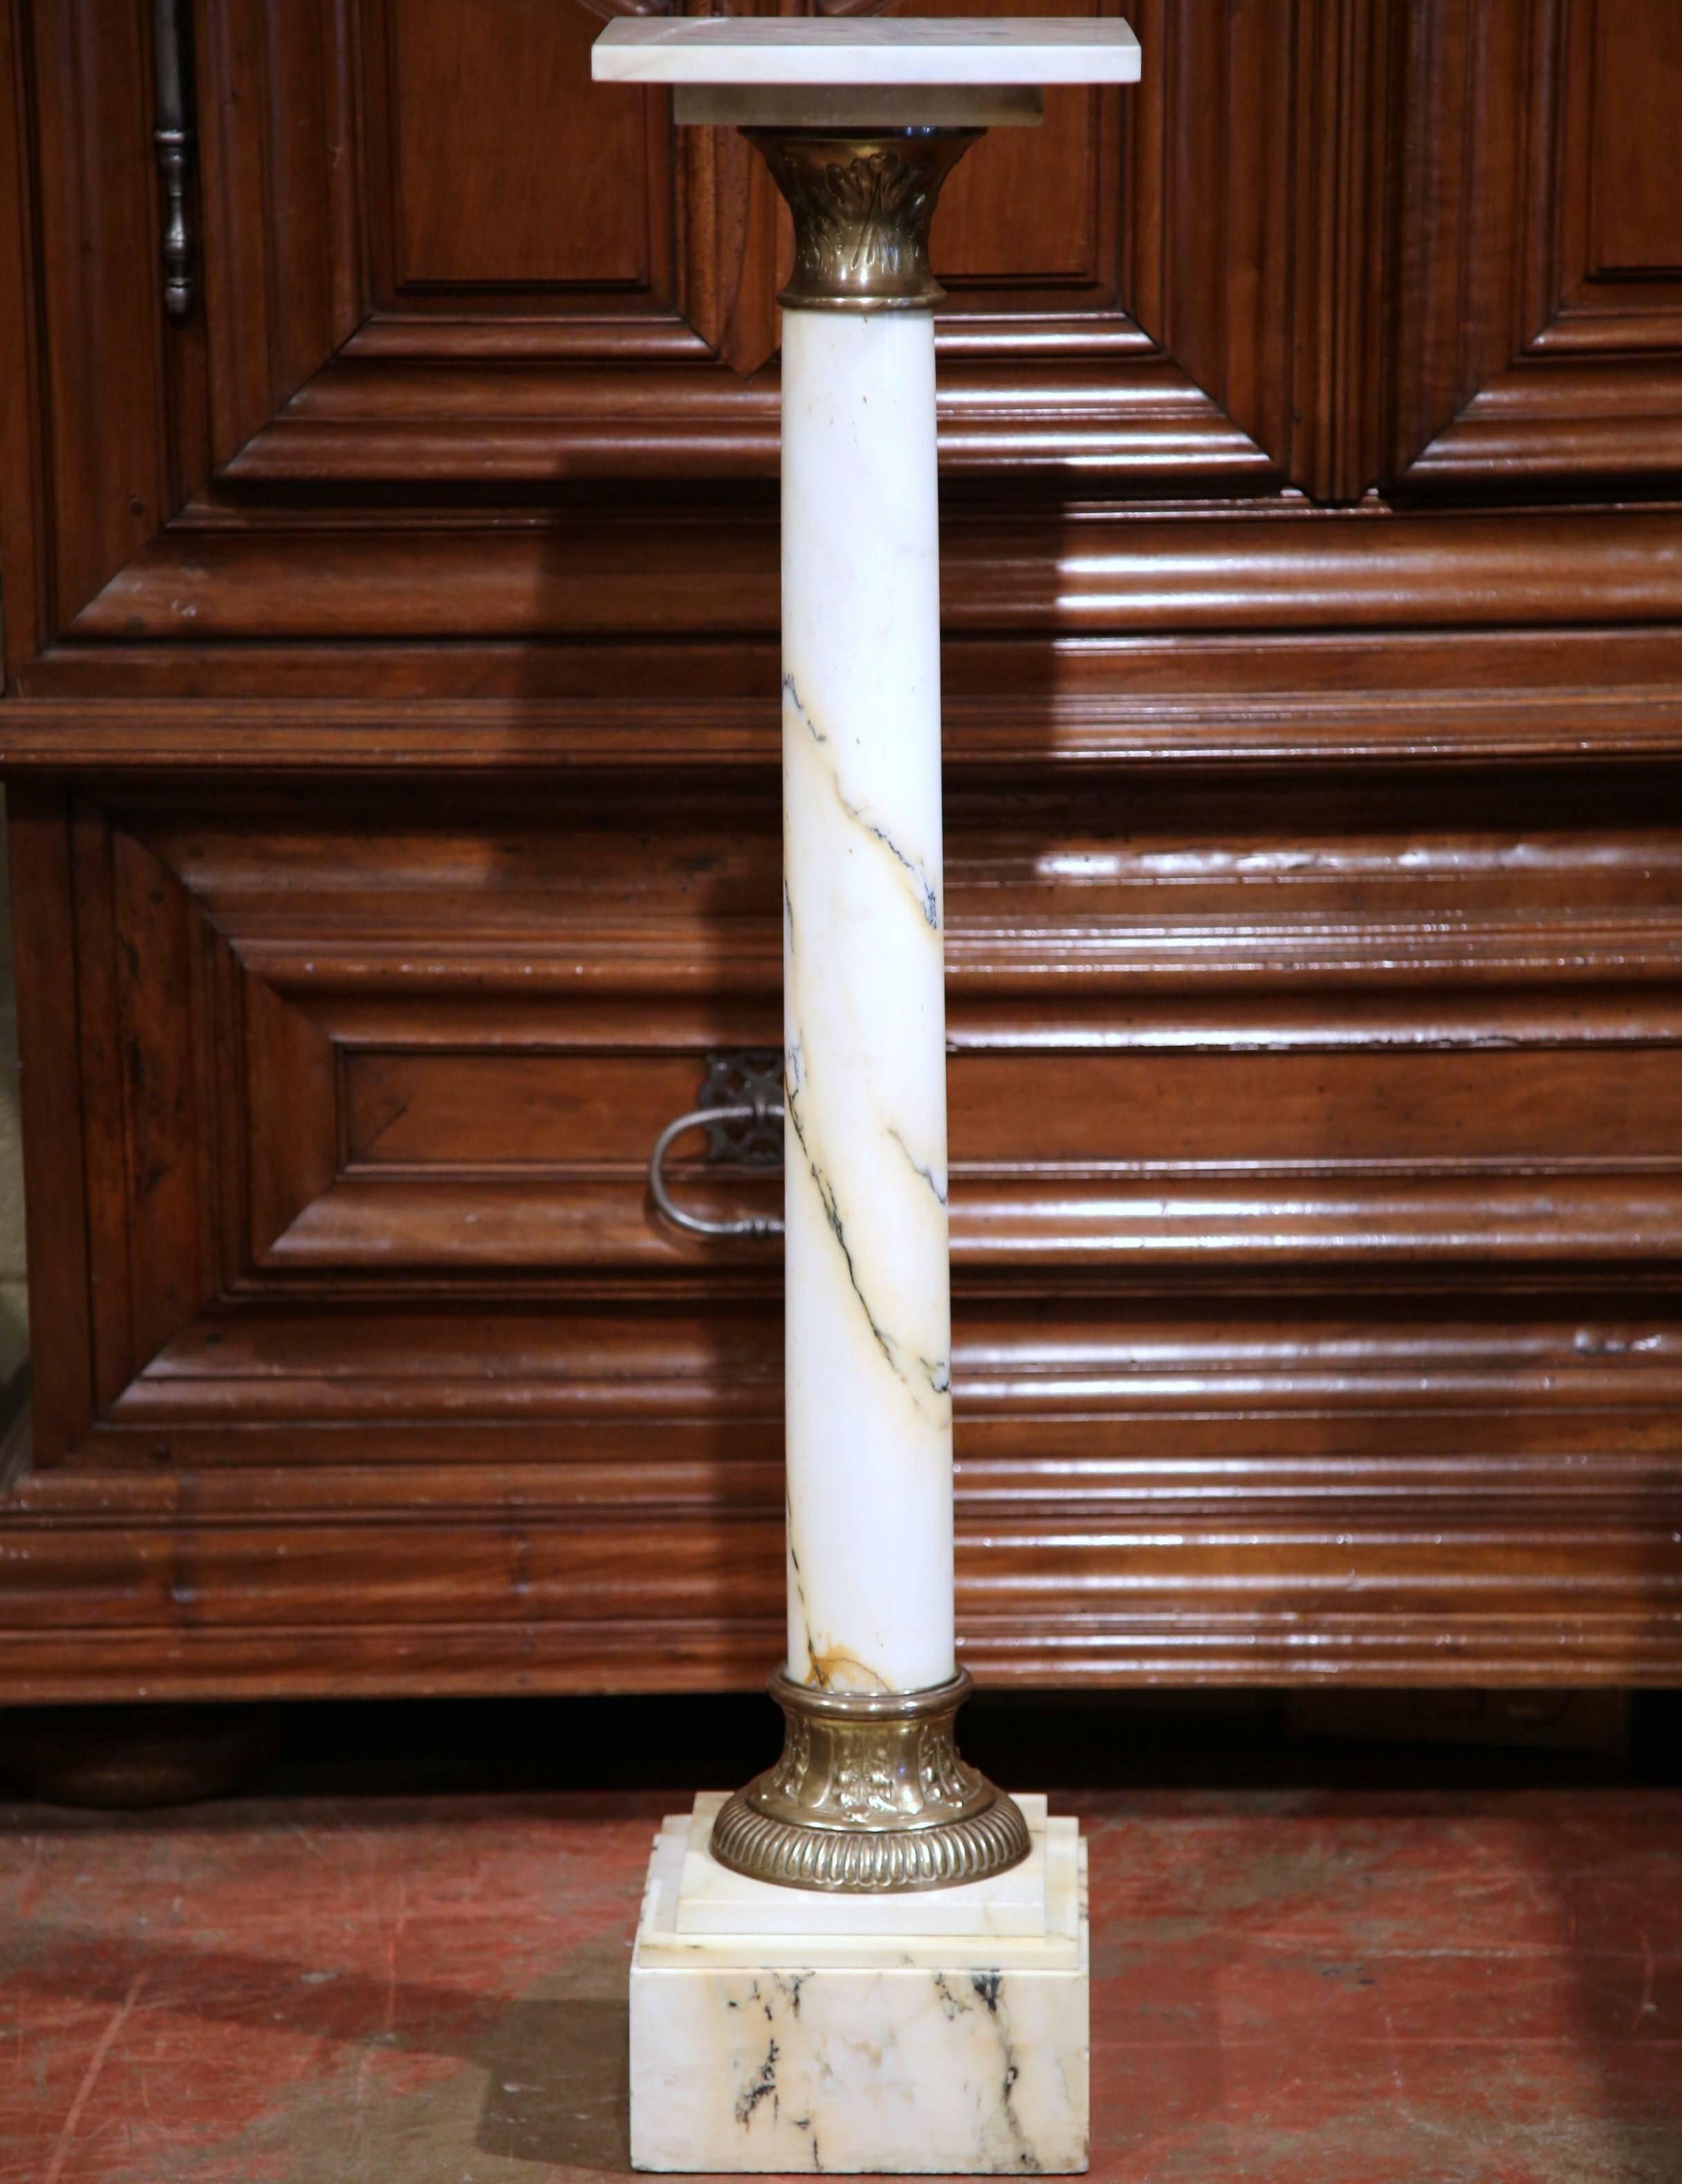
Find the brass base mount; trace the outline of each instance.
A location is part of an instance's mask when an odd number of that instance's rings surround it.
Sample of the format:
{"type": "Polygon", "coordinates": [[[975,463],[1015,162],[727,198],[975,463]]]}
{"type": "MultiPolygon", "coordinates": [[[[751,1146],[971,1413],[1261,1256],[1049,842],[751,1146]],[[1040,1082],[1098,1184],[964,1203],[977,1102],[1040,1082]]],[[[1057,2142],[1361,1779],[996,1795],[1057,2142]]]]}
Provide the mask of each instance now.
{"type": "Polygon", "coordinates": [[[876,1894],[937,1889],[989,1877],[1020,1864],[1030,1849],[1027,1824],[1014,1802],[960,1758],[955,1746],[955,1716],[973,1685],[962,1669],[944,1684],[911,1693],[859,1693],[816,1689],[797,1683],[779,1669],[768,1685],[786,1720],[785,1743],[778,1763],[729,1799],[715,1822],[710,1847],[720,1864],[751,1877],[792,1887],[846,1893],[876,1894]]]}

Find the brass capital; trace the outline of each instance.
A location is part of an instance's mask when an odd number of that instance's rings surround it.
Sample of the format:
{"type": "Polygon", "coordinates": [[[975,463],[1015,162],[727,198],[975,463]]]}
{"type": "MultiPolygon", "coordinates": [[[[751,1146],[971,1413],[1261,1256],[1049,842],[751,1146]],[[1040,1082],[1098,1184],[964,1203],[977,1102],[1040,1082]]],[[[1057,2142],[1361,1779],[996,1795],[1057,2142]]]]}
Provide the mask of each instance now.
{"type": "Polygon", "coordinates": [[[744,132],[764,157],[794,215],[796,243],[794,276],[777,299],[785,308],[867,311],[932,309],[945,293],[930,272],[927,251],[930,223],[943,182],[964,153],[984,132],[979,128],[896,128],[863,134],[811,128],[750,127],[744,132]]]}

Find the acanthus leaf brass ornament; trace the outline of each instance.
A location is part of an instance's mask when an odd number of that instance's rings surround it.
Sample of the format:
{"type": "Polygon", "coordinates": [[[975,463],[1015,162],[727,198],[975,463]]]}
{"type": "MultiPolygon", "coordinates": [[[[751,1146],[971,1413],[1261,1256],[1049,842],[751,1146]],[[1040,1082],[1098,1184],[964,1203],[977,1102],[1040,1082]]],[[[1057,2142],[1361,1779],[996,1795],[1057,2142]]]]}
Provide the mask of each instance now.
{"type": "Polygon", "coordinates": [[[777,300],[788,308],[864,311],[929,309],[945,295],[929,268],[929,226],[942,186],[959,159],[984,133],[978,128],[898,128],[864,133],[824,129],[750,126],[743,132],[761,153],[793,214],[795,235],[794,272],[777,300]]]}

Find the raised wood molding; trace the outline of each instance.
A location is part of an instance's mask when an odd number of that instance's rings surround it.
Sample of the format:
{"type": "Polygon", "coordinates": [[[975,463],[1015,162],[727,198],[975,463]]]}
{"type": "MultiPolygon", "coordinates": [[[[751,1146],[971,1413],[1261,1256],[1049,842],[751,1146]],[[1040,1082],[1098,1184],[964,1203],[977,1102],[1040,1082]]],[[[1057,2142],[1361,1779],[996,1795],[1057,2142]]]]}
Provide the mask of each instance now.
{"type": "MultiPolygon", "coordinates": [[[[1682,1633],[1675,1331],[1668,1319],[1607,1323],[1589,1340],[1580,1321],[1413,1324],[1387,1337],[1356,1319],[1323,1329],[1118,1321],[1051,1323],[1038,1339],[972,1316],[961,1343],[959,1609],[965,1656],[994,1679],[1047,1682],[1267,1680],[1303,1674],[1360,1681],[1668,1681],[1682,1633]],[[1595,1445],[1615,1420],[1618,1449],[1595,1445]]],[[[299,1467],[285,1434],[254,1427],[233,1465],[180,1417],[134,1412],[129,1464],[34,1472],[14,1493],[2,1532],[13,1577],[0,1613],[19,1696],[137,1691],[158,1677],[177,1691],[319,1690],[683,1688],[756,1681],[780,1612],[780,1457],[773,1322],[755,1372],[739,1340],[727,1410],[712,1392],[687,1421],[666,1414],[652,1438],[644,1405],[622,1377],[558,1381],[541,1417],[509,1396],[498,1453],[465,1464],[449,1404],[476,1401],[485,1379],[405,1350],[432,1384],[403,1412],[342,1429],[337,1460],[299,1467]],[[101,1592],[97,1630],[81,1607],[96,1568],[101,1592]],[[164,1431],[178,1454],[170,1471],[148,1456],[164,1431]]],[[[622,1323],[601,1323],[602,1356],[622,1357],[622,1323]]],[[[711,1353],[698,1326],[687,1354],[698,1365],[711,1353]]]]}
{"type": "MultiPolygon", "coordinates": [[[[1509,519],[1469,512],[1379,521],[1362,513],[1148,517],[1093,504],[1061,510],[1053,521],[954,508],[944,526],[944,620],[950,636],[1040,638],[1363,629],[1555,627],[1592,621],[1674,625],[1682,616],[1682,517],[1669,510],[1543,513],[1509,519]]],[[[380,638],[442,644],[512,640],[529,645],[625,637],[774,639],[778,614],[775,511],[760,510],[591,511],[588,521],[533,517],[521,524],[457,517],[394,532],[376,518],[256,530],[214,524],[172,531],[136,557],[76,618],[75,638],[97,646],[277,641],[363,644],[380,638]]],[[[22,695],[50,694],[57,661],[23,677],[22,695]]]]}
{"type": "MultiPolygon", "coordinates": [[[[1025,1682],[1280,1677],[1663,1680],[1682,1640],[1682,1354],[1673,1319],[1682,1200],[1673,1125],[1682,927],[1674,790],[1631,807],[1613,772],[1508,779],[1506,824],[1490,827],[1477,775],[1283,776],[1220,804],[1197,770],[1106,788],[955,775],[949,854],[961,1606],[967,1658],[1025,1682]]],[[[701,1249],[657,1229],[642,1198],[645,1146],[712,1045],[774,1040],[777,983],[775,786],[763,766],[734,780],[353,786],[300,827],[295,790],[109,781],[95,798],[25,797],[18,913],[37,979],[24,994],[29,1050],[58,1022],[81,1026],[79,1107],[30,1084],[32,1205],[81,1225],[89,1256],[47,1389],[28,1468],[0,1509],[1,1621],[19,1696],[179,1691],[685,1687],[755,1679],[780,1602],[780,1340],[774,1252],[701,1249]]],[[[691,1172],[685,1189],[721,1206],[749,1186],[691,1172]]]]}
{"type": "MultiPolygon", "coordinates": [[[[573,1469],[552,1440],[540,1464],[502,1457],[493,1502],[472,1472],[437,1463],[296,1477],[249,1468],[235,1476],[31,1477],[8,1505],[3,1536],[14,1576],[1,1610],[14,1695],[50,1698],[175,1691],[671,1689],[755,1684],[778,1640],[782,1577],[780,1487],[773,1431],[749,1442],[729,1465],[671,1458],[628,1498],[624,1466],[573,1469]],[[82,1607],[96,1568],[101,1596],[97,1628],[82,1607]]],[[[1513,1458],[1511,1396],[1503,1385],[1495,1461],[1477,1460],[1473,1418],[1409,1420],[1393,1389],[1386,1423],[1406,1451],[1366,1457],[1161,1462],[1094,1445],[1092,1432],[1022,1418],[1011,1430],[1017,1460],[986,1452],[961,1462],[957,1596],[963,1657],[992,1680],[1041,1683],[1268,1681],[1304,1676],[1362,1682],[1663,1682],[1673,1680],[1682,1616],[1674,1434],[1634,1461],[1590,1465],[1563,1449],[1513,1458]]],[[[1674,1418],[1674,1364],[1646,1391],[1624,1380],[1622,1399],[1650,1395],[1674,1418]]],[[[960,1436],[974,1443],[983,1420],[961,1418],[960,1436]]]]}

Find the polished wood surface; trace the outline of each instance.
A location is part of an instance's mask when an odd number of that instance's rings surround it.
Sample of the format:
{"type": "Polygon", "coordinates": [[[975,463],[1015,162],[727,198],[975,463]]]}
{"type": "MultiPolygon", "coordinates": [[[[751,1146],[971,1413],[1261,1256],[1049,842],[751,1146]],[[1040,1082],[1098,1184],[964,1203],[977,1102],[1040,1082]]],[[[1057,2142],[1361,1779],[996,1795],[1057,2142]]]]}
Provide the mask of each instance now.
{"type": "MultiPolygon", "coordinates": [[[[163,314],[145,20],[130,0],[0,0],[0,528],[36,1357],[34,1414],[3,1465],[0,1607],[13,1696],[749,1684],[776,1656],[781,1602],[779,1268],[774,1246],[696,1244],[660,1223],[642,1173],[653,1137],[696,1096],[710,1050],[777,1039],[776,288],[788,244],[767,183],[730,133],[674,130],[660,93],[589,88],[590,13],[572,1],[370,0],[207,0],[196,10],[201,308],[179,326],[163,314]]],[[[939,225],[952,1082],[961,1641],[980,1672],[1017,1680],[1675,1680],[1682,1672],[1682,514],[1677,38],[1668,0],[1300,0],[1292,8],[1142,0],[1139,89],[1053,93],[1043,132],[998,132],[959,170],[939,225]]],[[[775,1186],[702,1166],[693,1138],[676,1155],[686,1203],[732,1211],[775,1186]]]]}

